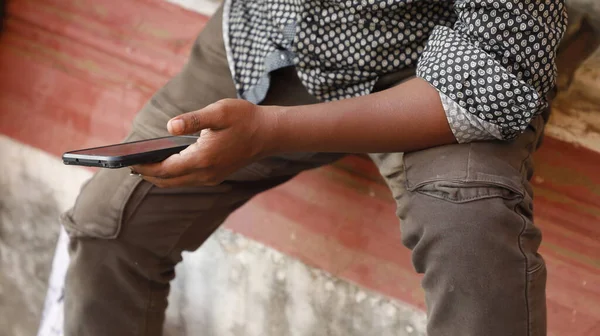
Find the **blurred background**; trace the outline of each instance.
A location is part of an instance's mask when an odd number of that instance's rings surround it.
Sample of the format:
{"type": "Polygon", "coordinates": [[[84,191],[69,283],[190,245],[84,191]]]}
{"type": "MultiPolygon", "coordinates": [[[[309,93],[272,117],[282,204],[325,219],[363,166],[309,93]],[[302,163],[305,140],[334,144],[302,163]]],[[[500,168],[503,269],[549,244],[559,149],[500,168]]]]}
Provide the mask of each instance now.
{"type": "MultiPolygon", "coordinates": [[[[142,104],[183,65],[192,42],[221,0],[0,0],[5,5],[0,49],[0,336],[61,335],[62,280],[68,259],[65,250],[66,239],[59,226],[58,215],[72,205],[82,183],[92,175],[91,169],[63,166],[59,156],[67,150],[119,142],[128,131],[133,117],[142,104]]],[[[400,234],[391,196],[371,163],[362,156],[351,156],[334,165],[302,174],[292,181],[259,196],[233,214],[224,225],[200,250],[186,255],[173,283],[165,331],[167,335],[424,335],[424,302],[419,277],[412,269],[409,252],[400,243],[400,234]]],[[[536,155],[535,195],[536,219],[544,234],[543,252],[549,268],[548,293],[549,335],[600,335],[600,3],[596,0],[569,0],[570,26],[559,50],[559,93],[543,147],[536,155]]]]}

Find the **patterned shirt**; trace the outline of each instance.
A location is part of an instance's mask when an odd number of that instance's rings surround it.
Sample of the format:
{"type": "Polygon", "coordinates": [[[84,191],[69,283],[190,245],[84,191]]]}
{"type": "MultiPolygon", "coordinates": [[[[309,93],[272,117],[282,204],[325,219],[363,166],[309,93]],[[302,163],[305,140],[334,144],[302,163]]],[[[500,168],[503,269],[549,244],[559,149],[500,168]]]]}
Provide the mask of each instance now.
{"type": "Polygon", "coordinates": [[[564,0],[264,0],[225,0],[223,32],[231,71],[239,97],[259,104],[268,92],[270,73],[282,67],[295,66],[300,80],[309,92],[322,102],[370,94],[379,76],[407,68],[416,68],[416,74],[438,90],[450,126],[458,142],[496,139],[505,140],[512,139],[525,130],[531,119],[547,107],[546,95],[556,83],[556,50],[566,28],[567,16],[564,0]]]}

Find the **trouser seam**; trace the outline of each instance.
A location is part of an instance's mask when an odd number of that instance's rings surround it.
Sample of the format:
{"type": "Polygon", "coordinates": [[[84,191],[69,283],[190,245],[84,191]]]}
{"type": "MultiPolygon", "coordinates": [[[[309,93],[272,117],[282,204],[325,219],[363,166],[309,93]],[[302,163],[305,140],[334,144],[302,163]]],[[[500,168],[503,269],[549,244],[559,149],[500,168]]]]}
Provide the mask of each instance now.
{"type": "Polygon", "coordinates": [[[531,336],[530,327],[531,327],[530,322],[530,315],[529,298],[528,271],[528,259],[526,254],[523,249],[521,240],[527,226],[527,221],[523,216],[518,210],[519,205],[523,200],[519,201],[514,207],[513,211],[519,215],[523,222],[522,228],[518,236],[518,243],[519,249],[523,256],[525,261],[524,270],[525,277],[524,282],[525,287],[524,290],[524,294],[526,314],[526,324],[527,336],[531,336]]]}
{"type": "Polygon", "coordinates": [[[532,269],[527,271],[528,274],[533,274],[535,273],[544,267],[546,266],[542,263],[539,263],[541,264],[532,269]]]}
{"type": "Polygon", "coordinates": [[[471,156],[473,148],[472,143],[469,143],[469,150],[468,154],[467,163],[466,169],[467,169],[465,181],[469,181],[470,177],[471,167],[471,156]]]}
{"type": "MultiPolygon", "coordinates": [[[[534,148],[534,144],[539,140],[539,138],[543,132],[544,125],[542,123],[542,126],[540,126],[541,130],[537,129],[534,130],[534,139],[530,142],[527,145],[527,149],[528,153],[524,159],[522,161],[519,168],[521,176],[522,179],[523,177],[524,167],[526,162],[532,157],[533,152],[538,147],[534,148]]],[[[527,180],[526,177],[525,180],[527,180]]]]}
{"type": "MultiPolygon", "coordinates": [[[[184,230],[181,230],[177,238],[177,239],[170,249],[166,252],[165,256],[160,259],[164,260],[168,258],[173,252],[181,240],[181,238],[190,227],[196,223],[193,222],[186,226],[184,230]]],[[[228,194],[226,193],[218,196],[213,204],[218,204],[221,199],[228,194]]],[[[223,223],[219,223],[220,226],[223,223]]]]}
{"type": "MultiPolygon", "coordinates": [[[[430,196],[447,201],[452,203],[459,204],[468,202],[472,201],[488,199],[493,198],[500,198],[506,200],[511,200],[516,198],[514,197],[507,197],[500,194],[478,195],[476,196],[460,198],[460,200],[456,200],[446,196],[436,195],[432,193],[424,191],[417,191],[418,193],[430,196]]],[[[457,188],[462,188],[461,186],[457,188]]]]}
{"type": "MultiPolygon", "coordinates": [[[[527,221],[524,217],[523,214],[518,211],[518,205],[524,201],[523,199],[515,205],[514,210],[521,218],[523,222],[523,226],[521,232],[519,233],[518,240],[519,249],[523,255],[525,262],[524,272],[525,276],[524,283],[525,287],[524,291],[525,297],[526,319],[526,325],[527,335],[531,336],[531,330],[529,292],[529,276],[528,267],[529,261],[526,254],[523,250],[521,240],[527,226],[527,221]]],[[[534,137],[532,141],[527,145],[528,154],[522,161],[520,166],[520,170],[522,178],[523,178],[524,167],[526,162],[531,158],[534,150],[534,145],[538,140],[540,136],[543,132],[544,125],[540,125],[541,130],[537,129],[534,130],[534,137]]],[[[524,180],[528,180],[525,177],[524,180]]]]}
{"type": "MultiPolygon", "coordinates": [[[[117,229],[113,236],[107,239],[117,239],[119,236],[122,229],[123,222],[126,208],[131,199],[132,196],[136,190],[142,183],[144,180],[140,178],[136,182],[128,192],[122,203],[122,205],[119,210],[119,216],[117,220],[117,229]]],[[[148,188],[141,197],[145,198],[149,190],[148,188]]],[[[136,208],[133,213],[129,215],[127,219],[131,217],[137,210],[136,208]]],[[[139,178],[137,177],[132,177],[133,178],[139,178]]],[[[139,201],[138,204],[139,206],[139,201]]]]}
{"type": "Polygon", "coordinates": [[[142,333],[138,336],[143,336],[147,334],[148,329],[149,311],[153,301],[153,293],[150,279],[146,279],[147,287],[147,297],[149,297],[149,300],[147,300],[146,308],[145,309],[143,319],[143,326],[142,333]]]}
{"type": "MultiPolygon", "coordinates": [[[[154,104],[157,109],[166,114],[168,114],[168,107],[164,107],[166,106],[158,99],[163,99],[169,106],[170,108],[174,109],[178,116],[179,115],[185,113],[182,109],[178,108],[176,104],[175,104],[169,99],[168,95],[164,94],[164,95],[157,96],[152,98],[150,102],[152,104],[154,104]]],[[[162,88],[163,91],[166,88],[162,88]]]]}
{"type": "MultiPolygon", "coordinates": [[[[145,181],[140,178],[140,181],[137,182],[132,189],[128,194],[126,199],[125,199],[123,208],[121,210],[118,223],[119,227],[119,233],[124,222],[128,220],[136,214],[139,208],[139,206],[143,201],[151,190],[152,186],[146,188],[142,193],[137,200],[133,200],[134,202],[133,204],[129,204],[132,200],[133,195],[141,186],[145,181]],[[128,205],[132,205],[136,207],[125,217],[125,213],[128,205]]],[[[138,178],[136,177],[132,176],[132,178],[138,178]]]]}

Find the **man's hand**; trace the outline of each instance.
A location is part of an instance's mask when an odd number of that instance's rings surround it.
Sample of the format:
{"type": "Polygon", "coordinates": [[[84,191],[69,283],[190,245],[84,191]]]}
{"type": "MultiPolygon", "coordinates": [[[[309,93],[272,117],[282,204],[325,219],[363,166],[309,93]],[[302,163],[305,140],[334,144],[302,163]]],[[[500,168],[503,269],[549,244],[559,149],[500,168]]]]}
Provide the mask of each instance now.
{"type": "Polygon", "coordinates": [[[170,132],[175,135],[202,133],[197,143],[160,163],[133,167],[147,180],[160,187],[202,186],[218,184],[231,174],[255,160],[278,153],[312,152],[362,153],[407,152],[457,142],[449,126],[438,91],[421,78],[415,78],[383,91],[363,96],[338,101],[308,105],[282,107],[278,106],[257,106],[243,100],[232,99],[220,101],[201,110],[181,115],[171,120],[168,126],[170,132]]]}
{"type": "Polygon", "coordinates": [[[170,133],[174,135],[183,135],[201,132],[199,140],[178,154],[174,155],[159,163],[134,166],[133,170],[137,173],[142,175],[144,179],[159,187],[169,188],[176,187],[217,185],[228,176],[251,162],[269,155],[276,121],[275,108],[271,107],[254,105],[244,100],[234,99],[226,99],[210,105],[203,109],[178,116],[170,120],[167,127],[170,133]]]}

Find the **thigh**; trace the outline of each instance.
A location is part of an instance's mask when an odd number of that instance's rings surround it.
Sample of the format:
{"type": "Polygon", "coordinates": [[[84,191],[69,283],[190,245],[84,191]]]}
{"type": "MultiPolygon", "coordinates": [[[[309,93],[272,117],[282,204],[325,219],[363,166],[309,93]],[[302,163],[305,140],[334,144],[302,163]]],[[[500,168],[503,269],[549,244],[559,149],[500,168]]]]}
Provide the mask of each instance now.
{"type": "Polygon", "coordinates": [[[180,114],[200,109],[219,100],[229,98],[236,98],[236,91],[227,60],[222,33],[222,9],[219,9],[210,20],[196,39],[190,52],[188,60],[180,72],[159,89],[136,115],[131,131],[145,138],[151,138],[169,135],[166,127],[168,120],[180,114]]]}
{"type": "MultiPolygon", "coordinates": [[[[542,117],[538,116],[532,122],[527,131],[513,141],[506,142],[496,141],[446,145],[408,153],[395,153],[369,154],[390,188],[397,205],[398,216],[402,220],[410,216],[409,212],[416,208],[415,201],[440,200],[447,204],[460,205],[455,209],[466,208],[466,204],[485,199],[497,198],[516,203],[513,210],[518,211],[532,220],[532,210],[533,192],[529,181],[533,174],[533,154],[541,142],[545,123],[542,117]]],[[[431,219],[427,222],[414,223],[406,221],[402,221],[403,241],[412,248],[411,233],[421,232],[424,226],[433,225],[440,229],[452,213],[428,213],[431,219]]]]}
{"type": "Polygon", "coordinates": [[[418,192],[452,201],[457,201],[460,195],[446,194],[437,192],[447,186],[463,187],[481,185],[486,185],[506,189],[526,199],[531,199],[533,194],[529,181],[533,174],[533,159],[532,155],[542,142],[545,120],[541,115],[533,120],[527,130],[513,141],[499,141],[477,142],[462,144],[451,144],[408,153],[378,153],[370,154],[371,158],[378,167],[382,175],[392,190],[394,198],[401,204],[401,198],[407,192],[418,192]]]}

